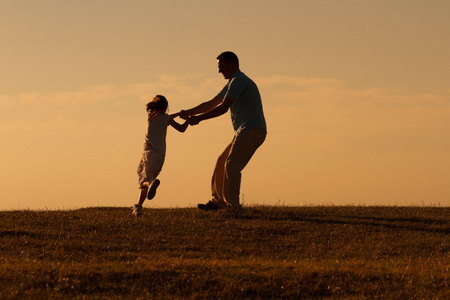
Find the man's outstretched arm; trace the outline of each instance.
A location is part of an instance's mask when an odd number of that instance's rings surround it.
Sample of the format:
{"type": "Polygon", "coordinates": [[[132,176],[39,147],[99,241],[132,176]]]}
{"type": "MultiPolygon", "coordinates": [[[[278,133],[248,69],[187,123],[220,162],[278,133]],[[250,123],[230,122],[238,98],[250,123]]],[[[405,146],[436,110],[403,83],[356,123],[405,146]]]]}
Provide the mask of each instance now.
{"type": "Polygon", "coordinates": [[[205,113],[212,110],[222,102],[223,98],[222,98],[218,96],[215,97],[209,101],[207,101],[193,108],[186,110],[184,110],[180,111],[180,117],[184,119],[186,119],[191,116],[205,113]]]}
{"type": "Polygon", "coordinates": [[[199,115],[192,116],[190,122],[191,125],[196,125],[202,121],[205,120],[217,117],[226,113],[231,106],[235,99],[231,98],[225,98],[219,105],[215,107],[211,110],[199,115]]]}

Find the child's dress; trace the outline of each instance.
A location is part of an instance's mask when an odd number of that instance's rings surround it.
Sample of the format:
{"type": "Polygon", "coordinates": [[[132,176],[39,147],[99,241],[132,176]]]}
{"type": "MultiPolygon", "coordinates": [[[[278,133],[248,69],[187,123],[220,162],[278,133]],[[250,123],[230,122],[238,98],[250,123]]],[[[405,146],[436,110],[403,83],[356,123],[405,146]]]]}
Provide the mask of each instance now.
{"type": "Polygon", "coordinates": [[[150,184],[152,181],[156,179],[160,172],[164,163],[166,150],[166,140],[167,128],[172,117],[167,114],[159,114],[153,118],[148,117],[147,127],[146,140],[140,162],[137,169],[139,188],[143,188],[146,182],[150,184]]]}

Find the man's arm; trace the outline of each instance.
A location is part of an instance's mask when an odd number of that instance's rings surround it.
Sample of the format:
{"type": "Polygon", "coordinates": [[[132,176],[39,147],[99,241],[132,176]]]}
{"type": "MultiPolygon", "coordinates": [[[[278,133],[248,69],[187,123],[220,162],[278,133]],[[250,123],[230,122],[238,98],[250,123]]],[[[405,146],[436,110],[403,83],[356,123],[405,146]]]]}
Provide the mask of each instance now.
{"type": "Polygon", "coordinates": [[[199,115],[193,116],[191,118],[190,124],[192,125],[196,125],[202,121],[205,120],[217,117],[226,113],[231,106],[235,99],[231,98],[225,98],[220,104],[216,106],[212,109],[204,113],[199,115]]]}
{"type": "Polygon", "coordinates": [[[189,116],[201,114],[210,111],[220,104],[221,103],[223,98],[216,96],[216,97],[197,106],[188,110],[182,110],[180,113],[180,117],[186,120],[189,116]]]}

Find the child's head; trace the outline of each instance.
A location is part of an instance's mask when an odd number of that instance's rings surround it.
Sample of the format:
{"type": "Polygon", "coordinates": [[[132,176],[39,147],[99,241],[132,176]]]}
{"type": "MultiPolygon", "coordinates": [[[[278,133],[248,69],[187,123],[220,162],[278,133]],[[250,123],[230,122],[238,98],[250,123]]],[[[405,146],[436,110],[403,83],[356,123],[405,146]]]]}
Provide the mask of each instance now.
{"type": "Polygon", "coordinates": [[[166,98],[164,96],[160,95],[156,95],[151,102],[147,103],[146,108],[147,112],[148,112],[150,117],[153,118],[157,116],[158,114],[162,113],[166,113],[168,106],[168,102],[166,98]]]}

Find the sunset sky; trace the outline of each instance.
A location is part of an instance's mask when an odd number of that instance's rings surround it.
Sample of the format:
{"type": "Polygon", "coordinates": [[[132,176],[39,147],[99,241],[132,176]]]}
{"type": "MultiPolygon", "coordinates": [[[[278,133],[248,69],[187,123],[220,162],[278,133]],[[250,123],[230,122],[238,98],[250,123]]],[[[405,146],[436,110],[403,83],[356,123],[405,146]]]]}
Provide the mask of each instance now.
{"type": "MultiPolygon", "coordinates": [[[[213,1],[209,0],[175,1],[134,1],[0,0],[0,210],[21,209],[67,209],[96,206],[131,206],[137,202],[138,192],[136,168],[141,154],[146,124],[145,104],[158,93],[167,96],[171,113],[190,108],[215,96],[227,82],[217,71],[216,56],[230,49],[239,56],[242,71],[259,85],[268,127],[267,139],[244,170],[241,190],[243,205],[450,205],[450,0],[351,0],[213,1]]],[[[234,136],[228,112],[219,118],[203,122],[182,133],[168,128],[166,161],[160,176],[161,183],[156,198],[143,204],[149,208],[176,207],[193,207],[210,199],[210,180],[216,158],[234,136]]]]}

